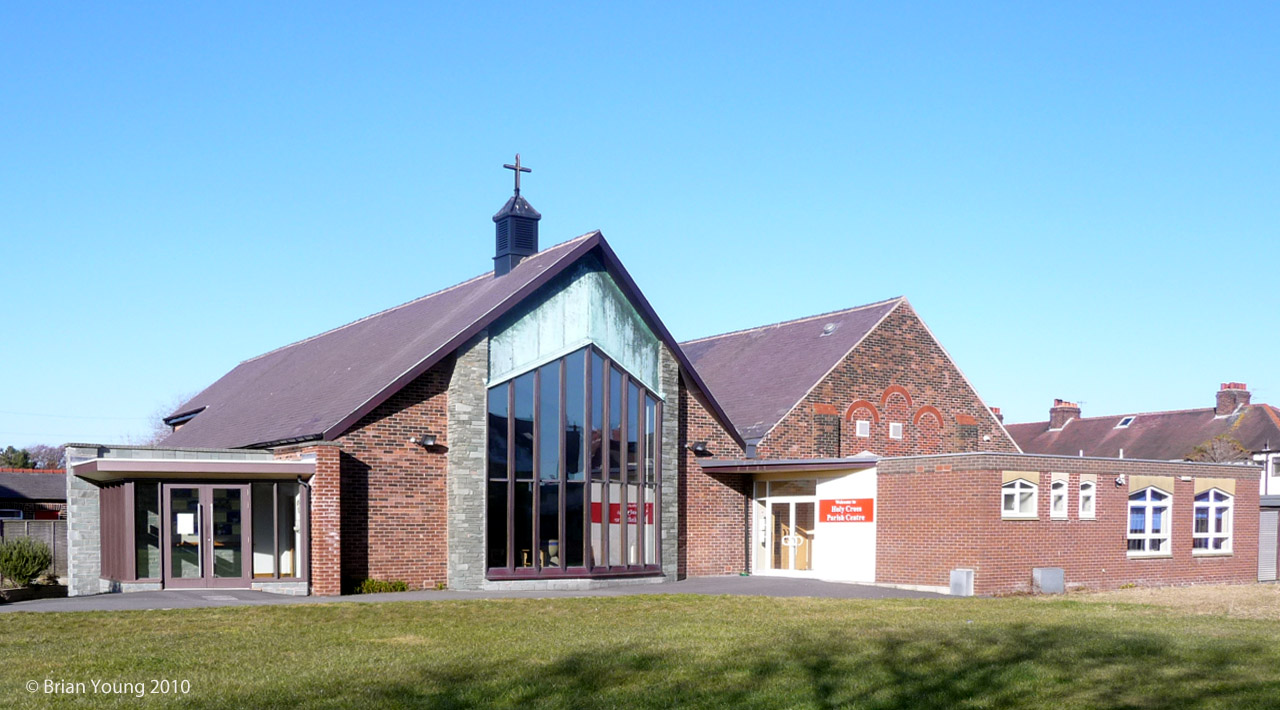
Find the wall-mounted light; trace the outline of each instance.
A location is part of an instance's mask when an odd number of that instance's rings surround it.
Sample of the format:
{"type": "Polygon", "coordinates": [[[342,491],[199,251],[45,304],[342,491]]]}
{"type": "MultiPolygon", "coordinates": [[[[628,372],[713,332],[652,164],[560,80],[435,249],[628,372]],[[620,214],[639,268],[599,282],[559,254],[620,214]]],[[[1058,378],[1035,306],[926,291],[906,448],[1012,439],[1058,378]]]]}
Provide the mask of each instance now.
{"type": "Polygon", "coordinates": [[[409,439],[410,443],[419,445],[426,449],[436,445],[436,436],[431,433],[426,433],[418,437],[413,437],[409,439]]]}
{"type": "Polygon", "coordinates": [[[1125,474],[1120,474],[1116,476],[1115,482],[1116,486],[1123,486],[1125,483],[1125,474]]]}
{"type": "Polygon", "coordinates": [[[693,452],[695,456],[702,457],[711,455],[707,441],[698,441],[689,445],[689,449],[693,452]]]}

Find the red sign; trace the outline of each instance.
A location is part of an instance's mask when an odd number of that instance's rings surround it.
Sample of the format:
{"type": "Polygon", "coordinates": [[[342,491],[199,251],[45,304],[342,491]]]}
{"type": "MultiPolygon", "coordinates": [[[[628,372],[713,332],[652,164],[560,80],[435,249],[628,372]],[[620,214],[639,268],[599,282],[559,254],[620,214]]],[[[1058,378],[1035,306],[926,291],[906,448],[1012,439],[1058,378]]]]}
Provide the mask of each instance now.
{"type": "MultiPolygon", "coordinates": [[[[619,524],[621,519],[620,503],[611,503],[609,506],[610,524],[619,524]]],[[[631,502],[627,504],[628,524],[638,524],[638,503],[631,502]]],[[[601,503],[594,501],[591,505],[591,518],[593,523],[601,523],[601,503]]],[[[653,524],[653,503],[645,503],[645,524],[653,524]]]]}
{"type": "Polygon", "coordinates": [[[834,523],[874,522],[874,498],[864,499],[825,499],[819,501],[819,522],[834,523]]]}

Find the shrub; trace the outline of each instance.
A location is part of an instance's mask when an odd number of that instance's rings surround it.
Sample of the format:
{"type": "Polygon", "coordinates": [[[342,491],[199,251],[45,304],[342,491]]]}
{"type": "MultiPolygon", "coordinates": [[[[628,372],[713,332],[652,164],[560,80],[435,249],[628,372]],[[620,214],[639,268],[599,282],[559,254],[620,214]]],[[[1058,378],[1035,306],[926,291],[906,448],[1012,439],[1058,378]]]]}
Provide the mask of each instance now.
{"type": "Polygon", "coordinates": [[[367,578],[360,583],[356,590],[356,594],[367,594],[391,592],[399,592],[408,591],[409,587],[406,581],[398,580],[382,580],[367,578]]]}
{"type": "Polygon", "coordinates": [[[27,586],[52,565],[53,557],[49,548],[44,542],[25,537],[8,540],[0,544],[0,577],[6,578],[18,586],[27,586]]]}

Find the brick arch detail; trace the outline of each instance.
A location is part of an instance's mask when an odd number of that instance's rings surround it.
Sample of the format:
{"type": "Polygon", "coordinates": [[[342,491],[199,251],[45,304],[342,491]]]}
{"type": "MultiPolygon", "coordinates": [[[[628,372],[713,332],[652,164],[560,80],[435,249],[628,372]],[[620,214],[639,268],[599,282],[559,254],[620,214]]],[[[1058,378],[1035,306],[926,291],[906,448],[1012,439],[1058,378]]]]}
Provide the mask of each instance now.
{"type": "Polygon", "coordinates": [[[930,405],[924,405],[915,412],[912,418],[913,425],[919,425],[923,417],[927,415],[933,416],[939,426],[943,423],[943,418],[939,410],[930,405]]]}
{"type": "Polygon", "coordinates": [[[844,418],[847,420],[852,420],[853,415],[857,410],[865,408],[871,412],[873,422],[877,425],[880,423],[880,416],[878,408],[874,404],[864,399],[858,400],[850,404],[845,413],[844,418]]]}
{"type": "Polygon", "coordinates": [[[900,394],[905,398],[908,407],[913,406],[912,398],[907,390],[903,387],[899,385],[889,385],[883,392],[881,396],[881,407],[885,407],[890,397],[894,394],[900,394]]]}

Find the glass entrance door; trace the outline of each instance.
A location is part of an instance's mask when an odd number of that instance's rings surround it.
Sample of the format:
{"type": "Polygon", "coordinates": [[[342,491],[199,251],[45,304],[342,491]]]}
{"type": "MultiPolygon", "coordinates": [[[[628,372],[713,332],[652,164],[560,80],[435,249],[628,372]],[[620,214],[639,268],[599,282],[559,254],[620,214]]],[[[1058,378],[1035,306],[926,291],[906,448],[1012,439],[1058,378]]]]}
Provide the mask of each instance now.
{"type": "Polygon", "coordinates": [[[756,483],[758,525],[757,530],[757,555],[755,565],[757,572],[804,573],[813,571],[816,509],[816,480],[798,481],[761,481],[756,483]]]}
{"type": "Polygon", "coordinates": [[[811,571],[814,535],[814,502],[791,502],[773,502],[770,506],[770,515],[772,520],[771,533],[772,570],[811,571]]]}
{"type": "Polygon", "coordinates": [[[248,485],[203,484],[199,485],[169,484],[164,486],[164,528],[162,533],[166,558],[163,562],[165,586],[173,588],[194,587],[249,587],[249,571],[247,563],[248,537],[247,513],[248,485]]]}

